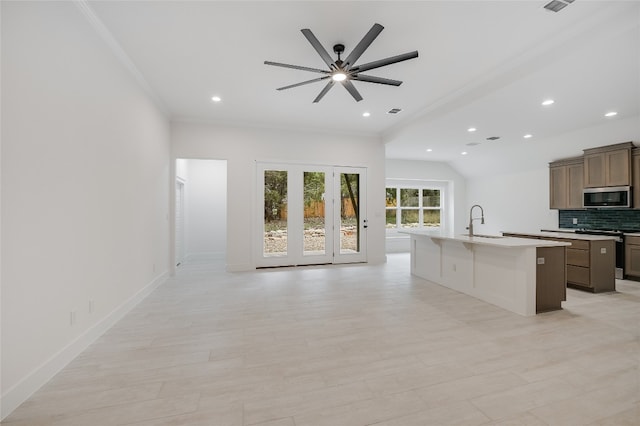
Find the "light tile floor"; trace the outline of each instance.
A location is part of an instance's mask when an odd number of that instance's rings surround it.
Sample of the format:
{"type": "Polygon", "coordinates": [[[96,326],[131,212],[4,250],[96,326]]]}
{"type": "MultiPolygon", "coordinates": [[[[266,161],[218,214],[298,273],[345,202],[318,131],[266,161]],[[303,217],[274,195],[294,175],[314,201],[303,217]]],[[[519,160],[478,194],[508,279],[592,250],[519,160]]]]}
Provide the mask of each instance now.
{"type": "Polygon", "coordinates": [[[616,293],[596,295],[569,289],[564,310],[526,318],[409,275],[409,255],[393,254],[385,266],[353,265],[262,270],[244,273],[225,273],[221,265],[195,264],[182,266],[177,276],[159,288],[3,422],[10,426],[191,425],[333,426],[484,425],[640,425],[640,282],[619,281],[616,293]]]}

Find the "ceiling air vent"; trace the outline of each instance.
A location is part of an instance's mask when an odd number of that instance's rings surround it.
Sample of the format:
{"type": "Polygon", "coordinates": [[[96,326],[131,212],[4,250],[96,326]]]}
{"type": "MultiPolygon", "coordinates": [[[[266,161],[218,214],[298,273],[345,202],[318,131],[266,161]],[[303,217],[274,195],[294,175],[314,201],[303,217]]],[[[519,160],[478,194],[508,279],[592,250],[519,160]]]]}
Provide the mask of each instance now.
{"type": "Polygon", "coordinates": [[[543,7],[546,9],[553,12],[558,12],[570,4],[575,0],[552,0],[552,1],[548,3],[543,7]]]}
{"type": "Polygon", "coordinates": [[[468,146],[476,146],[480,144],[479,142],[471,142],[466,144],[468,146]]]}
{"type": "Polygon", "coordinates": [[[398,108],[394,108],[390,110],[386,113],[391,114],[397,114],[401,112],[403,110],[398,108]]]}
{"type": "Polygon", "coordinates": [[[492,141],[500,139],[500,137],[498,136],[493,136],[491,137],[487,137],[486,140],[492,141]]]}

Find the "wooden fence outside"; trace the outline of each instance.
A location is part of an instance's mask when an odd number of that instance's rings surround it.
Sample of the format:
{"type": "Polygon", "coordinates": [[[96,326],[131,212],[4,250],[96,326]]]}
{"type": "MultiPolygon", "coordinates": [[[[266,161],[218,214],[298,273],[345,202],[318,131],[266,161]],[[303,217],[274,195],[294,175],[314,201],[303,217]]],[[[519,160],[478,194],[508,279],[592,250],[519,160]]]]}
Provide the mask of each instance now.
{"type": "MultiPolygon", "coordinates": [[[[304,212],[304,218],[325,217],[325,203],[322,201],[318,201],[316,202],[312,202],[309,206],[305,205],[304,212]]],[[[346,217],[355,217],[355,210],[351,202],[350,198],[342,198],[342,211],[346,217]]],[[[288,216],[288,212],[287,205],[283,204],[279,210],[279,216],[281,220],[286,220],[288,216]]]]}

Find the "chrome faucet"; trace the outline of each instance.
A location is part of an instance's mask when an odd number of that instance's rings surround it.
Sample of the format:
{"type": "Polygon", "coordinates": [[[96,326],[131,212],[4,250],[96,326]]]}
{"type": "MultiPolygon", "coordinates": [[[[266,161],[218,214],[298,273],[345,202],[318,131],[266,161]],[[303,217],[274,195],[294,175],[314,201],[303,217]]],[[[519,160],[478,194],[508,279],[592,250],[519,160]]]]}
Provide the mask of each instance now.
{"type": "Polygon", "coordinates": [[[467,228],[469,232],[469,236],[473,236],[474,235],[473,226],[473,220],[477,220],[479,219],[481,220],[481,224],[485,224],[484,217],[484,213],[483,209],[479,204],[478,206],[477,204],[472,206],[470,210],[470,214],[469,218],[470,218],[469,222],[469,226],[467,228]],[[479,207],[481,211],[481,218],[473,218],[472,214],[475,207],[479,207]]]}

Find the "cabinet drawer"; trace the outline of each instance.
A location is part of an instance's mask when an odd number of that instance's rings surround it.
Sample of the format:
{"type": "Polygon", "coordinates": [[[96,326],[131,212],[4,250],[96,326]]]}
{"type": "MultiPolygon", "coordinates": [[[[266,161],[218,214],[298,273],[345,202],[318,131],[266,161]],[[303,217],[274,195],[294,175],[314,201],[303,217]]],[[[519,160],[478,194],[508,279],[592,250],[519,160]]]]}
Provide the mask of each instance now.
{"type": "Polygon", "coordinates": [[[640,236],[625,236],[625,243],[628,244],[640,245],[640,236]]]}
{"type": "Polygon", "coordinates": [[[572,248],[567,248],[566,252],[567,258],[567,265],[572,265],[584,267],[590,267],[589,256],[589,250],[580,250],[572,248]]]}
{"type": "Polygon", "coordinates": [[[574,249],[589,250],[590,246],[590,242],[585,240],[575,240],[572,239],[567,241],[571,243],[570,249],[574,249]]]}
{"type": "Polygon", "coordinates": [[[589,272],[589,268],[576,266],[572,265],[567,265],[567,282],[573,283],[585,286],[590,286],[589,272]]]}

